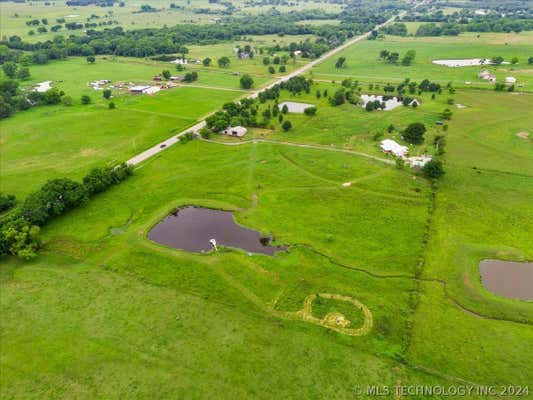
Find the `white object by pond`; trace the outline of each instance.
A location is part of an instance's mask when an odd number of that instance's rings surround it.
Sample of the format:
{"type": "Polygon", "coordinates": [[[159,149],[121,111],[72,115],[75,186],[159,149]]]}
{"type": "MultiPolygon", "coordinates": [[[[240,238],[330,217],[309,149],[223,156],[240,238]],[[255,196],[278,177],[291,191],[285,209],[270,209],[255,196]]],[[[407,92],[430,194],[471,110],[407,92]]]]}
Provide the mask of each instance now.
{"type": "Polygon", "coordinates": [[[213,238],[209,240],[209,242],[213,247],[216,250],[214,251],[218,251],[216,240],[213,238]]]}

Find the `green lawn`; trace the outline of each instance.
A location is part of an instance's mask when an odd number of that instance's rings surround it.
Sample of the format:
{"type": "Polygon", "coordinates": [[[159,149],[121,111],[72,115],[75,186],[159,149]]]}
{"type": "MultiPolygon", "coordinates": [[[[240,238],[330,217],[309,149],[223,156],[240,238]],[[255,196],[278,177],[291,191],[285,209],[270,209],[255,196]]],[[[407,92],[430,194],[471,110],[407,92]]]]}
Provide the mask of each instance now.
{"type": "Polygon", "coordinates": [[[153,96],[137,96],[125,95],[114,99],[117,109],[109,110],[102,100],[88,106],[76,105],[71,107],[61,106],[43,106],[19,113],[1,122],[0,126],[2,145],[1,167],[2,171],[2,191],[22,195],[36,189],[48,179],[64,176],[75,178],[85,175],[91,167],[124,161],[151,146],[192,125],[202,116],[217,109],[224,103],[239,97],[243,93],[199,88],[182,87],[158,93],[153,96]]]}
{"type": "MultiPolygon", "coordinates": [[[[316,104],[316,116],[286,114],[294,128],[284,133],[274,117],[265,129],[252,128],[243,140],[214,136],[215,144],[196,140],[171,147],[137,167],[132,177],[42,228],[43,247],[35,261],[23,261],[5,257],[0,264],[0,393],[3,398],[155,399],[174,398],[330,399],[375,398],[366,393],[366,386],[530,385],[533,380],[533,303],[498,297],[482,287],[477,263],[484,258],[532,260],[533,170],[533,96],[459,87],[455,94],[419,95],[420,107],[370,112],[354,105],[330,106],[328,100],[345,74],[364,82],[360,93],[381,93],[382,83],[406,78],[461,82],[475,70],[441,69],[428,61],[450,52],[454,58],[517,54],[522,60],[533,46],[524,43],[526,35],[482,35],[478,45],[474,34],[453,38],[388,38],[382,42],[364,41],[347,50],[348,67],[340,72],[328,61],[313,70],[314,83],[309,94],[294,96],[282,91],[280,99],[316,104]],[[290,248],[271,257],[227,248],[206,254],[195,254],[159,245],[146,238],[151,227],[182,204],[233,210],[237,223],[274,237],[274,244],[290,248]],[[410,154],[433,153],[434,134],[446,135],[445,176],[434,184],[406,166],[400,170],[378,149],[381,138],[392,138],[402,143],[401,129],[418,120],[428,127],[424,144],[410,147],[410,154]],[[365,336],[350,336],[305,321],[301,313],[306,297],[319,293],[337,294],[358,300],[370,310],[373,326],[365,336]],[[384,65],[375,60],[380,49],[417,50],[417,64],[408,68],[384,65]],[[453,110],[447,131],[435,124],[445,107],[453,110]],[[273,142],[241,143],[250,138],[268,139],[273,142]]],[[[241,96],[234,72],[252,72],[258,85],[265,83],[257,66],[246,60],[224,72],[213,66],[193,85],[219,88],[180,87],[149,96],[115,95],[116,110],[109,110],[100,94],[85,86],[90,79],[141,80],[161,71],[163,64],[144,60],[98,59],[95,66],[75,59],[31,69],[35,81],[49,79],[75,98],[75,106],[36,107],[0,122],[2,192],[14,193],[20,199],[49,179],[63,176],[78,179],[92,167],[123,160],[196,122],[200,117],[241,96]],[[93,105],[78,105],[82,93],[93,95],[93,105]]],[[[313,316],[321,318],[331,312],[342,312],[356,329],[363,321],[362,311],[340,302],[321,299],[313,304],[313,316]]],[[[274,103],[269,102],[259,105],[258,116],[274,103]]],[[[192,48],[198,58],[208,48],[192,48]]],[[[528,70],[517,76],[527,81],[528,70]]],[[[228,52],[221,45],[212,51],[228,52]]]]}
{"type": "Polygon", "coordinates": [[[336,56],[312,69],[313,76],[317,78],[339,80],[347,76],[354,77],[363,81],[396,82],[409,78],[420,81],[425,78],[442,83],[452,82],[457,86],[490,89],[494,86],[476,78],[482,67],[463,67],[453,68],[432,64],[433,60],[440,59],[491,58],[498,55],[509,61],[514,57],[518,57],[520,62],[516,65],[503,65],[496,67],[487,67],[494,72],[498,80],[502,80],[507,76],[515,76],[518,84],[525,85],[520,90],[533,91],[533,66],[527,64],[527,59],[533,52],[533,35],[530,31],[519,34],[481,34],[479,38],[474,34],[464,34],[457,37],[403,37],[387,36],[384,40],[364,41],[342,52],[339,56],[343,56],[347,59],[345,68],[339,69],[335,68],[336,56]],[[416,58],[414,64],[408,67],[386,63],[378,59],[381,50],[397,51],[401,56],[411,49],[416,50],[416,58]],[[470,85],[464,84],[471,81],[470,85]]]}

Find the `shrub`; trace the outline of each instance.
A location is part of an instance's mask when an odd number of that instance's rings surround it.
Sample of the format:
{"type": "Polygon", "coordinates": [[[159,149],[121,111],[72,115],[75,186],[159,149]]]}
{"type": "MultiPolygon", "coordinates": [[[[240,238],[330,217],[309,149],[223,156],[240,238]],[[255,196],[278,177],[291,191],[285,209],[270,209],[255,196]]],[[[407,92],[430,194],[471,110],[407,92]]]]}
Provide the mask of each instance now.
{"type": "Polygon", "coordinates": [[[292,125],[290,121],[286,120],[287,121],[284,121],[282,125],[282,129],[285,131],[289,131],[292,127],[292,125]]]}
{"type": "Polygon", "coordinates": [[[426,132],[426,128],[424,124],[419,122],[415,122],[417,123],[412,123],[407,127],[403,133],[403,138],[406,142],[414,144],[419,144],[423,143],[424,139],[424,133],[426,132]]]}
{"type": "Polygon", "coordinates": [[[110,109],[115,109],[116,107],[114,102],[109,102],[108,107],[110,109]]]}
{"type": "Polygon", "coordinates": [[[249,75],[248,74],[244,74],[240,79],[240,84],[241,88],[245,89],[249,89],[253,86],[254,82],[253,78],[249,75]]]}
{"type": "Polygon", "coordinates": [[[63,105],[68,106],[72,106],[73,102],[73,100],[71,96],[63,96],[61,100],[63,104],[63,105]]]}
{"type": "Polygon", "coordinates": [[[426,163],[422,169],[423,174],[427,177],[433,179],[438,179],[443,176],[445,172],[444,171],[442,162],[439,160],[434,159],[426,163]]]}
{"type": "Polygon", "coordinates": [[[90,104],[91,102],[91,98],[87,95],[82,95],[81,98],[81,103],[85,105],[90,104]]]}
{"type": "Polygon", "coordinates": [[[0,213],[2,213],[8,210],[14,206],[16,201],[16,197],[13,195],[5,195],[1,193],[0,194],[0,213]]]}
{"type": "Polygon", "coordinates": [[[309,107],[304,110],[305,115],[312,116],[316,115],[317,109],[316,107],[309,107]]]}

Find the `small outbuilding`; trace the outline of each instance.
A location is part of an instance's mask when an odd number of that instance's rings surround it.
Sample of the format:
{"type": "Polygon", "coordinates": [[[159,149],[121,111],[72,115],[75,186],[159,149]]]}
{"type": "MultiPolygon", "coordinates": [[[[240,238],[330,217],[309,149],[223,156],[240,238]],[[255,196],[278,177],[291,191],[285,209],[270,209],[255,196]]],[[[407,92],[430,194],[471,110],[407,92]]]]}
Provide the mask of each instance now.
{"type": "Polygon", "coordinates": [[[406,160],[409,165],[414,168],[414,167],[421,168],[430,161],[432,160],[432,156],[423,155],[421,156],[408,157],[406,160]]]}
{"type": "Polygon", "coordinates": [[[504,82],[507,84],[515,84],[516,82],[516,78],[514,77],[505,77],[504,82]]]}
{"type": "Polygon", "coordinates": [[[408,147],[400,145],[395,141],[390,139],[386,139],[382,141],[381,142],[380,147],[383,152],[389,154],[391,154],[397,157],[403,157],[407,154],[409,150],[408,147]]]}
{"type": "Polygon", "coordinates": [[[242,137],[247,133],[247,129],[244,127],[240,126],[237,126],[233,127],[228,127],[222,131],[220,132],[223,134],[230,136],[238,137],[242,137]]]}
{"type": "Polygon", "coordinates": [[[130,93],[135,94],[141,94],[146,90],[150,88],[150,86],[138,85],[137,86],[133,86],[129,88],[130,93]]]}

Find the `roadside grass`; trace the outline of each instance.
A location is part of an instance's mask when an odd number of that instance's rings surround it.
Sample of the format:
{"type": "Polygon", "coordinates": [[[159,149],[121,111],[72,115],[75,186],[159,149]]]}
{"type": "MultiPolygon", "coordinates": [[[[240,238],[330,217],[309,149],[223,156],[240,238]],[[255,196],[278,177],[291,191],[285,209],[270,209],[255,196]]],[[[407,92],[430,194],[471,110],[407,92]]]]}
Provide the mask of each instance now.
{"type": "Polygon", "coordinates": [[[341,52],[339,56],[346,56],[346,67],[341,69],[334,68],[335,63],[338,57],[334,57],[320,64],[311,70],[314,77],[322,79],[335,79],[340,80],[344,77],[352,77],[362,80],[372,80],[384,83],[390,81],[397,82],[406,78],[410,78],[419,82],[425,78],[442,83],[453,82],[456,87],[474,87],[486,89],[493,89],[493,85],[477,78],[477,74],[483,67],[477,66],[452,68],[431,63],[437,59],[491,58],[498,55],[504,57],[506,61],[510,61],[513,57],[519,57],[519,63],[515,65],[505,64],[498,66],[486,66],[485,68],[495,73],[497,79],[501,81],[508,76],[514,76],[517,80],[517,85],[524,84],[523,88],[516,86],[517,90],[533,91],[533,67],[527,64],[527,59],[533,52],[531,41],[532,34],[526,32],[522,36],[514,34],[487,34],[486,41],[483,34],[478,39],[476,35],[461,35],[457,37],[440,37],[436,38],[387,36],[384,40],[366,40],[341,52]],[[416,50],[416,58],[414,64],[410,66],[392,65],[379,60],[379,51],[384,50],[400,52],[400,58],[407,50],[416,50]],[[517,44],[515,36],[521,36],[517,44]],[[471,84],[465,85],[468,80],[471,84]]]}
{"type": "Polygon", "coordinates": [[[86,174],[90,168],[108,163],[122,162],[147,148],[192,125],[202,116],[218,108],[221,104],[239,97],[242,93],[226,91],[187,87],[182,87],[158,93],[154,96],[121,96],[113,100],[117,108],[109,111],[104,100],[99,100],[95,104],[86,106],[78,105],[67,107],[61,105],[39,107],[18,113],[1,122],[2,157],[0,163],[2,170],[2,190],[8,193],[13,193],[20,197],[36,189],[48,179],[60,177],[78,178],[86,174]],[[28,174],[28,167],[33,173],[28,174]]]}

